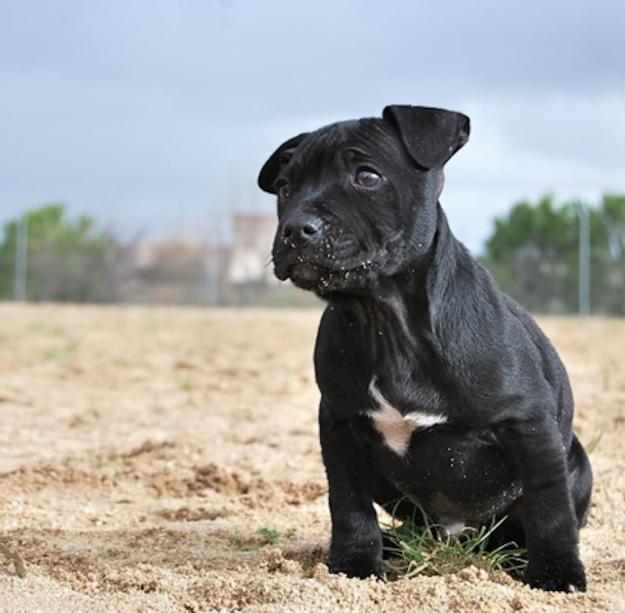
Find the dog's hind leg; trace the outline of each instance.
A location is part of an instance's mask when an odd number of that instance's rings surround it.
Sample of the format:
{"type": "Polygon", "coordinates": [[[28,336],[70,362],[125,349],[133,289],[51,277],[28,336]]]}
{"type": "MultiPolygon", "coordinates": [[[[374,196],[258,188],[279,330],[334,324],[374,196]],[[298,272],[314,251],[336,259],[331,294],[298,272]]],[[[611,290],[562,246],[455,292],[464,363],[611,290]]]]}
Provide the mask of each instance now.
{"type": "Polygon", "coordinates": [[[573,439],[567,460],[569,471],[569,480],[572,499],[580,528],[586,524],[591,495],[593,478],[591,467],[587,454],[576,435],[573,435],[573,439]]]}
{"type": "MultiPolygon", "coordinates": [[[[593,480],[591,466],[586,453],[577,437],[574,434],[567,460],[569,472],[569,482],[572,500],[578,522],[579,529],[586,524],[593,480]]],[[[499,528],[497,528],[489,540],[488,548],[493,549],[508,543],[515,543],[519,548],[524,548],[526,544],[525,532],[522,523],[518,517],[518,509],[523,504],[522,497],[515,505],[517,511],[512,511],[511,516],[506,519],[499,528]]]]}

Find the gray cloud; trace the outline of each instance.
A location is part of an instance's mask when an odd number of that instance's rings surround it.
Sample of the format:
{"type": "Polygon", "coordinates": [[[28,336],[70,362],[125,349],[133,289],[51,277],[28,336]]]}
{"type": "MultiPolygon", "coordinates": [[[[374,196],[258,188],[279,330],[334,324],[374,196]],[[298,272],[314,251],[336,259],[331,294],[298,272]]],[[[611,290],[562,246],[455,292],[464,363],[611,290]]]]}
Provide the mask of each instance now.
{"type": "Polygon", "coordinates": [[[0,219],[49,198],[68,199],[77,210],[86,210],[129,231],[146,228],[153,233],[204,227],[211,219],[220,224],[231,208],[273,206],[252,187],[259,165],[276,144],[293,133],[339,119],[379,113],[387,102],[444,105],[468,112],[474,121],[471,143],[450,163],[445,200],[453,225],[472,248],[479,248],[493,215],[506,209],[515,198],[549,191],[596,195],[603,189],[624,189],[625,87],[625,5],[620,2],[555,1],[393,2],[384,6],[368,0],[318,1],[313,3],[259,2],[123,1],[78,3],[67,0],[47,3],[24,1],[0,7],[0,76],[4,92],[0,102],[0,219]]]}

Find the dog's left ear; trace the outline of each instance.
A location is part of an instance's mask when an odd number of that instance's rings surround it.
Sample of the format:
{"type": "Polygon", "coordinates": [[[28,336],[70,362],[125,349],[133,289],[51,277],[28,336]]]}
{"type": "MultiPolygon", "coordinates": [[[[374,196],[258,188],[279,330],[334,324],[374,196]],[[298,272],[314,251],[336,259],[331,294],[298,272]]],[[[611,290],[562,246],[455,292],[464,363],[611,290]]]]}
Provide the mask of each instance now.
{"type": "Polygon", "coordinates": [[[258,185],[264,191],[272,194],[276,194],[274,182],[280,171],[280,167],[288,163],[288,159],[292,152],[299,144],[308,133],[302,133],[286,141],[279,146],[268,159],[263,166],[258,177],[258,185]]]}
{"type": "Polygon", "coordinates": [[[395,126],[407,151],[415,162],[424,169],[429,169],[441,167],[468,141],[470,130],[470,121],[468,117],[461,113],[436,108],[401,105],[386,106],[383,111],[383,119],[395,126]]]}

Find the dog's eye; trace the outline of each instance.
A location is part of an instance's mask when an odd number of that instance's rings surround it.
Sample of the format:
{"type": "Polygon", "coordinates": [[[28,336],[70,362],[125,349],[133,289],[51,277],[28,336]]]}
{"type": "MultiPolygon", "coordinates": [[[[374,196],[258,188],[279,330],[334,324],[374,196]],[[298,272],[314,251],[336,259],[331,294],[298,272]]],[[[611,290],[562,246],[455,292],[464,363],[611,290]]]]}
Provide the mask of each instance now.
{"type": "Polygon", "coordinates": [[[355,178],[356,183],[360,186],[367,188],[371,188],[376,187],[380,183],[382,179],[381,175],[374,171],[366,168],[362,168],[357,171],[355,178]]]}
{"type": "Polygon", "coordinates": [[[277,193],[280,199],[283,200],[287,198],[290,194],[290,189],[288,183],[285,181],[280,181],[277,186],[277,193]]]}

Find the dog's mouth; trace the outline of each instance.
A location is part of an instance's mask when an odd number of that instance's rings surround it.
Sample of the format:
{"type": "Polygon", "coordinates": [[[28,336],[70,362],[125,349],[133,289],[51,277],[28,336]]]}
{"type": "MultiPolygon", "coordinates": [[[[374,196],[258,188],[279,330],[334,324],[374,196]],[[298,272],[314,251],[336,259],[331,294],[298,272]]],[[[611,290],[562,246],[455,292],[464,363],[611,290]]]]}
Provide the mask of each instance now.
{"type": "Polygon", "coordinates": [[[274,271],[277,278],[282,281],[289,279],[298,286],[304,289],[311,289],[318,285],[322,278],[330,272],[328,267],[314,260],[299,256],[296,258],[290,257],[285,257],[278,259],[274,259],[274,271]]]}
{"type": "Polygon", "coordinates": [[[294,261],[287,261],[290,257],[275,263],[275,276],[282,281],[289,279],[298,287],[305,290],[313,290],[321,293],[340,290],[359,285],[375,270],[375,263],[369,260],[351,265],[335,265],[331,266],[318,261],[299,257],[294,261]]]}
{"type": "Polygon", "coordinates": [[[288,268],[285,278],[290,278],[294,284],[303,289],[313,289],[320,285],[324,276],[327,276],[327,270],[320,266],[311,262],[302,261],[294,264],[288,268]]]}
{"type": "Polygon", "coordinates": [[[290,279],[298,288],[315,291],[320,294],[345,291],[360,291],[365,288],[381,273],[392,258],[392,252],[396,242],[401,239],[403,232],[400,231],[381,246],[350,254],[342,253],[340,249],[334,248],[330,249],[327,242],[325,253],[320,253],[305,249],[286,249],[279,243],[273,250],[274,274],[281,282],[290,279]]]}

